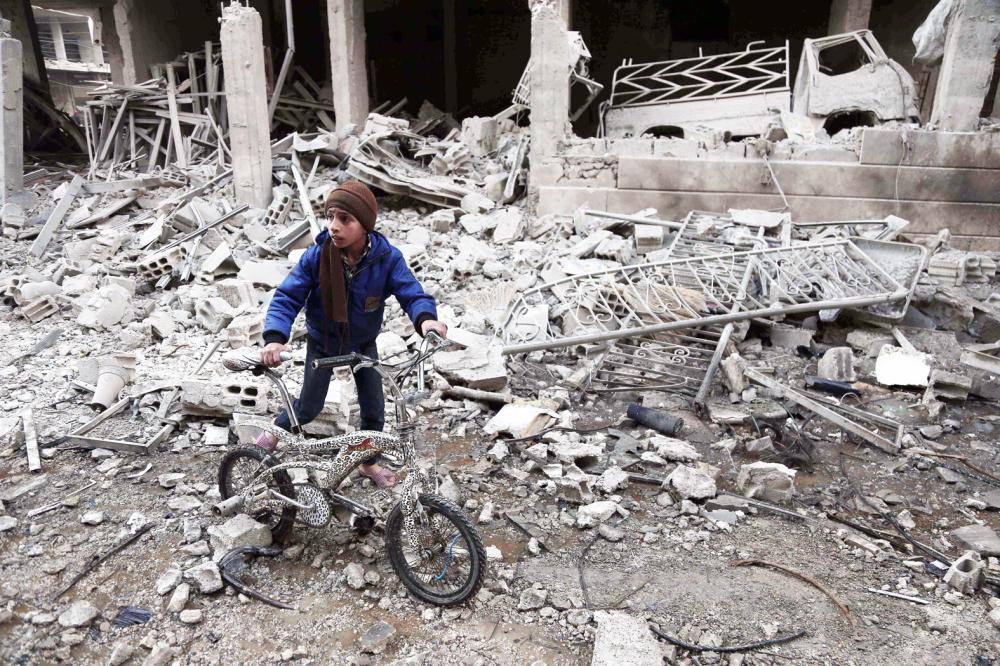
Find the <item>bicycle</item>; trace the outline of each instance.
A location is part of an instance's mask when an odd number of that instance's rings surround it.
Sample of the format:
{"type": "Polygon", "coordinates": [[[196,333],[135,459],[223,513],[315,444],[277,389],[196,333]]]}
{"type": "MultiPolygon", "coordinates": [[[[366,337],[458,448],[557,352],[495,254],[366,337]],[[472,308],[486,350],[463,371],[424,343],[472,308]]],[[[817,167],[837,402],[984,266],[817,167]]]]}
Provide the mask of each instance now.
{"type": "MultiPolygon", "coordinates": [[[[416,355],[408,361],[390,364],[356,353],[314,360],[314,368],[375,368],[393,395],[396,417],[395,433],[360,431],[308,442],[294,413],[289,393],[278,373],[260,363],[259,353],[255,348],[233,350],[223,355],[223,366],[232,371],[250,371],[274,382],[291,421],[291,433],[278,427],[263,417],[240,419],[240,427],[252,426],[270,432],[279,439],[273,454],[255,445],[238,445],[227,452],[219,466],[219,485],[222,501],[214,507],[219,516],[243,512],[268,525],[275,540],[281,542],[296,522],[315,528],[325,528],[334,516],[359,531],[371,531],[380,520],[384,523],[385,542],[391,566],[406,588],[422,601],[439,606],[456,606],[474,595],[482,585],[486,567],[485,550],[478,532],[459,507],[444,497],[422,490],[434,488],[429,474],[417,465],[413,437],[417,424],[410,418],[400,383],[416,367],[418,391],[423,391],[423,361],[451,344],[431,332],[416,355]],[[383,463],[399,468],[401,480],[394,503],[387,490],[376,491],[382,500],[368,505],[338,492],[344,482],[364,461],[379,453],[383,463]],[[307,480],[293,483],[289,469],[308,469],[307,480]]],[[[292,357],[283,352],[282,362],[292,357]]]]}

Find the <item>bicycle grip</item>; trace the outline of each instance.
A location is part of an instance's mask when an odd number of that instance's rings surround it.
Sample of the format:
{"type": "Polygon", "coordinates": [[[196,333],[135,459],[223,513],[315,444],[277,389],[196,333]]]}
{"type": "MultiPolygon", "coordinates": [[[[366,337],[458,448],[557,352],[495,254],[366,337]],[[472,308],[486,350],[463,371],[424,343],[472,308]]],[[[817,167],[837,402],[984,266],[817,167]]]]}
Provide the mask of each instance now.
{"type": "Polygon", "coordinates": [[[359,358],[358,353],[351,353],[346,355],[322,358],[313,361],[313,369],[319,369],[332,368],[355,364],[359,358]]]}

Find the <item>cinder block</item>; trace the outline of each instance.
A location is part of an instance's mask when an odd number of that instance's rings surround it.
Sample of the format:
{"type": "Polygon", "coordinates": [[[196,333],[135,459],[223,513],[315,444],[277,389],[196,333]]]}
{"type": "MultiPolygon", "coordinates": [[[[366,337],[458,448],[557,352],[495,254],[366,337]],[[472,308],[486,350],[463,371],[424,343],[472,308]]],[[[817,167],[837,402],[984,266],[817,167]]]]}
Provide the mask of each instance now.
{"type": "Polygon", "coordinates": [[[155,281],[164,276],[180,270],[187,255],[186,249],[182,246],[176,246],[168,251],[157,253],[148,257],[137,264],[138,274],[144,281],[155,281]]]}
{"type": "Polygon", "coordinates": [[[43,295],[22,306],[21,311],[22,315],[32,323],[36,323],[50,316],[59,312],[59,307],[52,295],[43,295]]]}
{"type": "Polygon", "coordinates": [[[236,412],[264,415],[268,413],[269,402],[266,390],[261,386],[238,380],[230,380],[223,384],[216,384],[206,381],[186,381],[181,383],[181,402],[184,412],[191,415],[214,416],[230,416],[236,412]]]}
{"type": "Polygon", "coordinates": [[[215,283],[217,293],[232,307],[239,312],[254,311],[259,307],[258,298],[256,290],[251,282],[235,278],[228,278],[215,283]]]}
{"type": "Polygon", "coordinates": [[[275,188],[273,198],[264,215],[261,221],[266,225],[281,225],[285,223],[292,206],[292,194],[285,188],[275,188]]]}
{"type": "Polygon", "coordinates": [[[198,301],[195,306],[195,317],[204,327],[213,333],[217,333],[230,324],[237,313],[227,301],[219,297],[214,297],[198,301]]]}
{"type": "Polygon", "coordinates": [[[225,340],[232,349],[259,345],[263,343],[262,335],[263,329],[262,317],[259,313],[255,314],[248,313],[235,317],[225,330],[225,340]]]}
{"type": "Polygon", "coordinates": [[[19,275],[12,275],[3,278],[0,282],[0,299],[5,306],[12,307],[17,306],[17,297],[21,286],[26,282],[26,277],[19,275]]]}
{"type": "Polygon", "coordinates": [[[634,224],[634,240],[636,252],[639,254],[657,250],[662,247],[664,236],[664,228],[662,227],[645,224],[634,224]]]}

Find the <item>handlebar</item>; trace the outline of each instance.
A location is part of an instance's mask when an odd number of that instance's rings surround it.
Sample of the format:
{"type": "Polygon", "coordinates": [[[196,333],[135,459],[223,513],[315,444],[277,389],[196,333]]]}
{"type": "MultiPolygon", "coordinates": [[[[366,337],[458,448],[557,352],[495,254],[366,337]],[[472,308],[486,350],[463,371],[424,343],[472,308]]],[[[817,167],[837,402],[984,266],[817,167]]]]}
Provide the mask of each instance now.
{"type": "Polygon", "coordinates": [[[344,355],[317,359],[313,361],[313,369],[335,368],[349,365],[353,365],[363,360],[367,360],[374,361],[374,360],[354,352],[344,355]]]}
{"type": "MultiPolygon", "coordinates": [[[[355,352],[344,355],[336,356],[317,359],[313,361],[313,369],[325,369],[356,365],[360,363],[365,363],[373,365],[384,365],[378,360],[355,352]]],[[[447,340],[434,331],[429,331],[425,337],[425,341],[428,341],[434,344],[434,352],[452,345],[451,341],[447,340]]],[[[423,350],[422,354],[427,352],[423,350]]]]}

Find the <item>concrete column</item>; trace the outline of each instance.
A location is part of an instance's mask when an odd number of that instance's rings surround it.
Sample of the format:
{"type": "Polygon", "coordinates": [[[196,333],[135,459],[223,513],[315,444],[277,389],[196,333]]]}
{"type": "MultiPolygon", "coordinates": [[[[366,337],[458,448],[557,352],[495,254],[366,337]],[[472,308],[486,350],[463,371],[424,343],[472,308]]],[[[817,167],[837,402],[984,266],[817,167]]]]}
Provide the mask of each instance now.
{"type": "Polygon", "coordinates": [[[0,19],[0,95],[2,95],[2,111],[0,111],[0,166],[3,170],[0,186],[0,203],[7,201],[23,189],[23,103],[22,47],[21,42],[10,37],[10,21],[0,19]]]}
{"type": "Polygon", "coordinates": [[[363,126],[369,112],[369,103],[366,61],[366,36],[364,20],[364,0],[327,0],[333,99],[338,130],[350,124],[363,126]]]}
{"type": "Polygon", "coordinates": [[[531,28],[530,119],[531,140],[529,158],[533,174],[541,167],[544,158],[555,155],[559,141],[565,138],[569,130],[570,95],[569,90],[570,56],[565,22],[552,6],[540,3],[533,6],[531,28]]]}
{"type": "Polygon", "coordinates": [[[457,112],[457,71],[456,48],[456,0],[443,0],[443,44],[445,111],[452,113],[457,112]]]}
{"type": "Polygon", "coordinates": [[[872,4],[872,0],[832,0],[828,28],[828,35],[834,35],[868,28],[872,4]]]}
{"type": "Polygon", "coordinates": [[[257,11],[234,2],[223,10],[220,34],[225,88],[234,176],[234,188],[237,201],[259,208],[266,208],[272,199],[271,180],[272,163],[270,147],[270,126],[265,71],[261,18],[257,11]]]}
{"type": "Polygon", "coordinates": [[[67,57],[61,24],[57,21],[52,21],[50,26],[56,58],[58,60],[67,60],[67,57]]]}
{"type": "Polygon", "coordinates": [[[572,29],[572,0],[558,0],[558,7],[560,16],[564,20],[567,29],[572,29]]]}
{"type": "Polygon", "coordinates": [[[24,58],[22,70],[24,80],[35,85],[44,97],[50,98],[47,74],[38,38],[38,32],[29,0],[0,0],[0,17],[10,21],[11,25],[9,32],[11,37],[21,42],[24,58]]]}
{"type": "Polygon", "coordinates": [[[951,16],[934,101],[934,107],[931,122],[941,129],[957,131],[971,131],[977,129],[990,83],[1000,41],[1000,0],[959,0],[951,16]]]}
{"type": "Polygon", "coordinates": [[[121,44],[116,27],[113,5],[101,5],[99,10],[101,27],[100,36],[101,41],[108,51],[108,63],[110,67],[112,82],[119,85],[124,83],[124,61],[121,44]]]}

